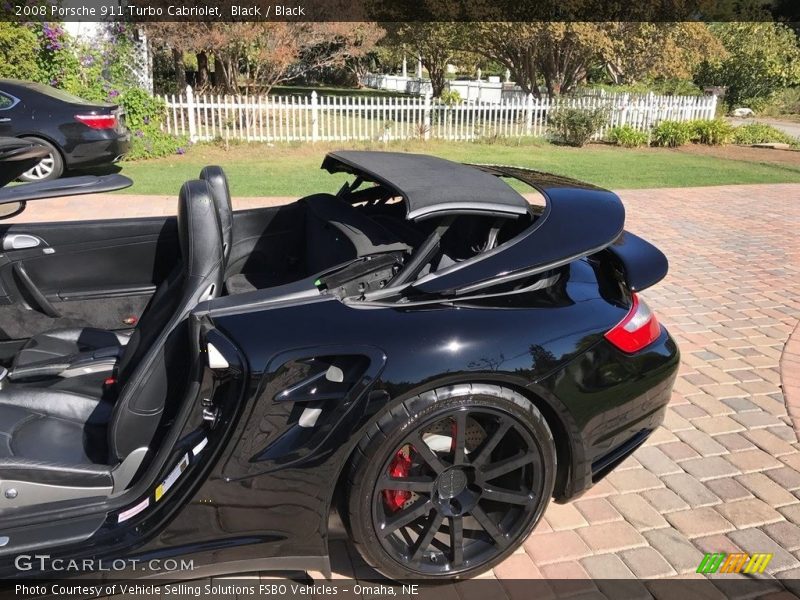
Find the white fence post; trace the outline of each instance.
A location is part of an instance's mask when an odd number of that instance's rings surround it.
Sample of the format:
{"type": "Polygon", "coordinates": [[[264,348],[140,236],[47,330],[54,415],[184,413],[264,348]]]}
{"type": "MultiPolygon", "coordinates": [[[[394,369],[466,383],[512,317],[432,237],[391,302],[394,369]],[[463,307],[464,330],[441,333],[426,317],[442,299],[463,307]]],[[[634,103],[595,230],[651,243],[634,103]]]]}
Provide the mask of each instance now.
{"type": "Polygon", "coordinates": [[[424,139],[426,140],[430,139],[431,133],[431,102],[432,94],[430,91],[426,91],[424,98],[423,126],[424,128],[424,139]]]}
{"type": "Polygon", "coordinates": [[[191,86],[187,84],[186,91],[186,104],[188,116],[189,138],[191,142],[197,141],[197,135],[195,117],[195,107],[193,91],[191,86]]]}
{"type": "Polygon", "coordinates": [[[312,143],[318,141],[319,137],[319,129],[318,116],[319,112],[318,105],[318,96],[316,91],[312,91],[311,96],[311,139],[312,143]]]}
{"type": "Polygon", "coordinates": [[[533,107],[533,97],[532,93],[528,93],[526,97],[525,106],[525,134],[530,136],[532,129],[533,107]]]}

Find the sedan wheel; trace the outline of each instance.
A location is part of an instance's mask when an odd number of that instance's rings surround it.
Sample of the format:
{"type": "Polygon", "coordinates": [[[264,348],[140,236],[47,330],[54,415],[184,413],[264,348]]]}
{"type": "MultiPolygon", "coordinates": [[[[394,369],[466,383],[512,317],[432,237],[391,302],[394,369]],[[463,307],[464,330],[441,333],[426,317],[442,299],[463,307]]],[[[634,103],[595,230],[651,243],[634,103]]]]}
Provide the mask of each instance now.
{"type": "Polygon", "coordinates": [[[45,157],[35,166],[21,175],[18,179],[28,182],[45,181],[59,178],[63,173],[63,161],[59,152],[54,146],[45,140],[37,138],[25,138],[30,141],[45,146],[50,150],[49,154],[45,157]]]}
{"type": "Polygon", "coordinates": [[[365,445],[362,440],[363,456],[355,457],[351,477],[348,524],[355,543],[367,562],[386,575],[395,579],[469,577],[495,565],[522,543],[544,511],[554,488],[555,454],[551,432],[541,414],[530,401],[513,392],[495,386],[467,385],[441,390],[409,400],[382,420],[365,445]]]}

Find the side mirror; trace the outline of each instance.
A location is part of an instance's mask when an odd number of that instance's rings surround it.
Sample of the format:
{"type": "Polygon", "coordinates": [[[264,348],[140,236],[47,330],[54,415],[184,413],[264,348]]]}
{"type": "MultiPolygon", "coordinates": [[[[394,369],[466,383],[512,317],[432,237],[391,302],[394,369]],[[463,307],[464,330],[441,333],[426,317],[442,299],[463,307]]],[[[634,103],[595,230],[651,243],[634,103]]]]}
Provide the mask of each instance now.
{"type": "Polygon", "coordinates": [[[18,201],[16,202],[9,202],[0,204],[0,220],[7,219],[15,216],[21,213],[25,210],[26,206],[26,201],[18,201]]]}

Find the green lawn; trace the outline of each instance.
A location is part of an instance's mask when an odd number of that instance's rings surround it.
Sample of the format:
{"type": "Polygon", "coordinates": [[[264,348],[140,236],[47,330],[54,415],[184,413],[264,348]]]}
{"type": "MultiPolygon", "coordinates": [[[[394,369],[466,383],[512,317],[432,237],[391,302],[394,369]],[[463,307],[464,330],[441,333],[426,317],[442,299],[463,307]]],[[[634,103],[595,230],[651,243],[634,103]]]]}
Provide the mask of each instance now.
{"type": "MultiPolygon", "coordinates": [[[[569,176],[611,189],[700,186],[730,184],[800,182],[800,166],[726,159],[667,149],[648,149],[630,150],[598,145],[581,148],[561,147],[542,142],[522,145],[440,142],[400,142],[388,145],[372,144],[372,148],[427,153],[458,161],[517,165],[569,176]]],[[[319,168],[325,152],[339,148],[367,148],[366,144],[320,144],[287,145],[241,144],[227,149],[205,143],[194,147],[185,155],[153,160],[122,163],[122,173],[132,178],[135,184],[125,192],[141,194],[175,194],[184,180],[196,178],[202,166],[213,163],[223,166],[228,174],[233,196],[300,196],[319,191],[336,191],[346,177],[331,176],[319,168]]]]}

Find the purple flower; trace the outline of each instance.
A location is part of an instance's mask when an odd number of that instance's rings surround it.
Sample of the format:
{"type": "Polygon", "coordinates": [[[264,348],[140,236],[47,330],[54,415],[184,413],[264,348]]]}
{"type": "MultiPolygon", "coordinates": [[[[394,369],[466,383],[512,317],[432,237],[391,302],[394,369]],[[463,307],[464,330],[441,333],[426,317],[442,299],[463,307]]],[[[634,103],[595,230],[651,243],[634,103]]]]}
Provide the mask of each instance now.
{"type": "Polygon", "coordinates": [[[178,147],[176,151],[177,155],[181,155],[185,154],[185,149],[182,147],[178,147]]]}
{"type": "Polygon", "coordinates": [[[144,135],[143,131],[141,130],[137,130],[135,134],[137,137],[142,138],[144,135]]]}
{"type": "Polygon", "coordinates": [[[147,125],[150,123],[150,119],[149,116],[145,116],[143,120],[144,124],[147,125]]]}
{"type": "Polygon", "coordinates": [[[118,90],[110,90],[108,94],[109,98],[115,98],[120,95],[118,90]]]}

